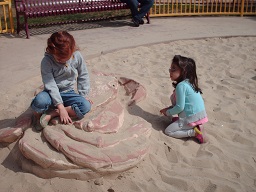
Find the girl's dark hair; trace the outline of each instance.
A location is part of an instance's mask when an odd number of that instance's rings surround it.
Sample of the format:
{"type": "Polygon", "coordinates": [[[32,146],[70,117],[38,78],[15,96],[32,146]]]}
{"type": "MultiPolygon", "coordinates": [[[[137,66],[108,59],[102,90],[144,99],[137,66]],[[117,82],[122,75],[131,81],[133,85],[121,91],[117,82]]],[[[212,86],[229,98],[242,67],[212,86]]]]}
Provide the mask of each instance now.
{"type": "Polygon", "coordinates": [[[76,44],[73,36],[66,31],[59,31],[61,32],[57,32],[53,33],[47,41],[47,46],[46,51],[51,54],[55,55],[59,58],[65,58],[69,57],[70,58],[75,50],[77,50],[76,44]]]}
{"type": "Polygon", "coordinates": [[[175,55],[172,61],[172,64],[174,64],[181,69],[181,74],[179,78],[176,82],[173,83],[174,88],[176,88],[177,84],[182,81],[186,79],[188,79],[193,88],[196,92],[200,92],[202,95],[202,91],[199,87],[198,84],[198,80],[196,70],[196,65],[194,60],[190,58],[179,55],[175,55]]]}

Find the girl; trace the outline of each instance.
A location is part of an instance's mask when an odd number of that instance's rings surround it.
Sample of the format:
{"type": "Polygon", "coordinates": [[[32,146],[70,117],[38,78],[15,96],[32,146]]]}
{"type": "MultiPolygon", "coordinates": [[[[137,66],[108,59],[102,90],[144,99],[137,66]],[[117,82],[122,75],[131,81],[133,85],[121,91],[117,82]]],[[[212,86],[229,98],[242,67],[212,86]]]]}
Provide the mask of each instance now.
{"type": "Polygon", "coordinates": [[[173,85],[175,89],[173,94],[171,97],[172,106],[160,110],[160,113],[166,116],[170,116],[178,114],[178,119],[177,117],[172,119],[173,122],[165,129],[165,134],[175,138],[194,137],[198,140],[199,143],[204,143],[205,139],[202,125],[208,121],[207,115],[205,109],[204,102],[201,96],[202,92],[198,85],[198,81],[196,71],[196,65],[194,60],[190,58],[184,57],[179,55],[175,55],[172,61],[171,66],[169,70],[171,80],[173,81],[173,85]]]}
{"type": "Polygon", "coordinates": [[[65,31],[56,32],[51,35],[47,42],[46,52],[41,62],[41,75],[44,86],[44,90],[37,95],[33,100],[30,107],[34,110],[34,126],[38,131],[46,127],[52,118],[59,116],[61,123],[66,124],[72,123],[72,118],[82,119],[86,113],[90,112],[91,106],[91,102],[84,98],[88,95],[90,87],[89,76],[84,60],[76,45],[75,41],[72,35],[65,31]],[[73,90],[76,83],[77,85],[78,94],[73,90]]]}

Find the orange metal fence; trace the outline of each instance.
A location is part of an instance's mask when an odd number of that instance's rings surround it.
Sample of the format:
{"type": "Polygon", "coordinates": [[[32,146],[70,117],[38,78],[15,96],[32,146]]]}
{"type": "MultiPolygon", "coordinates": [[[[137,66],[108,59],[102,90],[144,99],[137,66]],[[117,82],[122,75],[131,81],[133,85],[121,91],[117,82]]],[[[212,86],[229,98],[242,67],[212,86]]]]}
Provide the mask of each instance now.
{"type": "Polygon", "coordinates": [[[256,15],[256,0],[155,0],[155,2],[151,10],[151,15],[152,17],[163,16],[182,16],[203,15],[241,15],[239,16],[248,15],[256,15]]]}
{"type": "Polygon", "coordinates": [[[14,29],[13,18],[12,11],[11,0],[2,0],[4,1],[0,1],[0,33],[4,33],[9,32],[14,33],[14,29]]]}

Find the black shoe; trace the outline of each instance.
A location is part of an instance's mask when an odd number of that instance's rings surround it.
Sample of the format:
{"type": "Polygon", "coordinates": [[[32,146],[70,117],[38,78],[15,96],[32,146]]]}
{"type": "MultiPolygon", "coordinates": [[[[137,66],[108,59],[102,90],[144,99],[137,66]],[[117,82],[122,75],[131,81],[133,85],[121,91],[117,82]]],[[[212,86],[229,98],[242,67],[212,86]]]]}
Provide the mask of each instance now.
{"type": "Polygon", "coordinates": [[[137,20],[133,18],[132,21],[134,25],[134,27],[139,27],[140,22],[137,20]]]}
{"type": "Polygon", "coordinates": [[[139,24],[142,25],[144,24],[144,20],[142,18],[140,21],[139,19],[139,24]]]}

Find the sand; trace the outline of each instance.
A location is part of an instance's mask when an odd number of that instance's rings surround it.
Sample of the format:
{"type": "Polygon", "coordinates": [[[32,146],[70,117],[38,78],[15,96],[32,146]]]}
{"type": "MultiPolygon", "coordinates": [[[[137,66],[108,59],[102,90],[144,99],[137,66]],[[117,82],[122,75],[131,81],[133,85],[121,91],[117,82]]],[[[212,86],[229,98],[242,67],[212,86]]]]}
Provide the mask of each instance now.
{"type": "MultiPolygon", "coordinates": [[[[256,101],[256,37],[248,36],[246,37],[218,37],[186,40],[168,41],[126,48],[105,53],[92,55],[86,60],[89,71],[98,70],[131,78],[141,83],[147,90],[147,98],[136,105],[130,107],[130,115],[139,116],[151,124],[152,132],[150,139],[151,145],[150,151],[146,158],[134,168],[119,174],[86,181],[59,178],[43,179],[22,170],[14,160],[11,154],[13,147],[18,143],[6,144],[0,144],[0,191],[25,191],[29,192],[40,191],[78,191],[95,192],[99,191],[118,192],[142,191],[153,192],[182,191],[223,191],[227,192],[236,191],[256,191],[256,131],[255,127],[256,123],[255,113],[256,101]],[[168,70],[172,57],[177,54],[194,58],[197,64],[197,71],[199,79],[199,84],[202,89],[209,121],[205,126],[209,141],[201,146],[194,139],[177,139],[166,136],[163,131],[170,122],[168,118],[161,116],[159,110],[170,104],[169,97],[173,89],[169,77],[168,70]]],[[[48,35],[37,36],[34,47],[21,50],[20,63],[13,63],[14,57],[8,57],[1,58],[1,75],[0,112],[0,129],[14,124],[14,119],[24,112],[30,104],[34,90],[40,83],[39,63],[42,56],[44,45],[36,46],[45,41],[48,35]],[[34,49],[34,55],[29,59],[27,55],[34,49]],[[8,68],[2,65],[3,61],[10,63],[8,68]],[[28,66],[25,71],[23,66],[26,62],[28,66]],[[32,70],[37,72],[31,74],[32,70]]],[[[80,47],[82,55],[86,57],[87,53],[82,43],[80,47]]],[[[22,45],[21,40],[13,49],[19,49],[22,45]]],[[[74,36],[80,38],[77,32],[73,32],[74,36]]],[[[8,40],[15,42],[15,38],[8,40]]]]}

